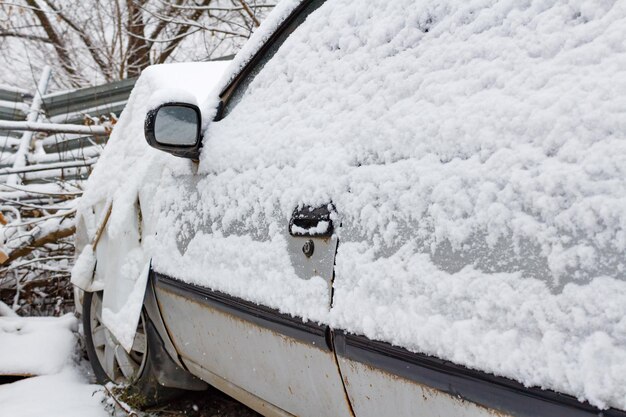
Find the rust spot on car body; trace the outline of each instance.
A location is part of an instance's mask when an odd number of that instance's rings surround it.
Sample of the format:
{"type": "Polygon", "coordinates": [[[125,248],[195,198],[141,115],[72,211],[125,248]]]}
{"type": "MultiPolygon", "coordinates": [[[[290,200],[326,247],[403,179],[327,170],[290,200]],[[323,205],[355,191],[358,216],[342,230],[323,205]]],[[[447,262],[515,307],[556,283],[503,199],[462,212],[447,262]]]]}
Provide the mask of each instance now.
{"type": "MultiPolygon", "coordinates": [[[[424,402],[435,400],[438,397],[447,402],[455,402],[457,407],[462,408],[477,408],[485,412],[494,417],[512,417],[511,415],[496,409],[491,408],[464,398],[458,395],[451,394],[432,387],[388,372],[382,369],[363,363],[349,360],[348,363],[353,373],[358,374],[362,374],[364,370],[377,374],[388,380],[391,386],[396,386],[400,384],[412,385],[421,391],[421,397],[424,402]]],[[[373,390],[382,391],[369,382],[369,387],[373,390]]],[[[344,383],[348,388],[347,378],[344,376],[344,383]]],[[[367,400],[371,400],[369,396],[363,395],[367,400]]]]}

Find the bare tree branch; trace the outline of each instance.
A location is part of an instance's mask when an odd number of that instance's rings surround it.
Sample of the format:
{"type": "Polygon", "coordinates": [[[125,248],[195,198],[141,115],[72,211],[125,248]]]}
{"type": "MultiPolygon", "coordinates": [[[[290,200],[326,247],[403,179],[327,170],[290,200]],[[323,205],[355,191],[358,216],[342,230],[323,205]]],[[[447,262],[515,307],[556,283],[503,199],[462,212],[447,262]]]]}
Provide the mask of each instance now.
{"type": "MultiPolygon", "coordinates": [[[[169,18],[166,16],[155,13],[145,9],[143,10],[160,20],[177,25],[184,26],[194,27],[204,31],[208,31],[214,33],[220,33],[240,37],[246,37],[246,35],[239,32],[235,32],[230,30],[226,30],[222,28],[215,26],[207,26],[199,23],[191,19],[187,20],[180,20],[177,18],[169,18]]],[[[158,40],[155,38],[142,37],[147,41],[154,43],[164,42],[168,42],[167,40],[163,41],[158,40]]],[[[137,36],[139,35],[128,33],[128,36],[137,36]]],[[[175,37],[171,39],[177,39],[175,37]]]]}
{"type": "Polygon", "coordinates": [[[57,6],[53,4],[51,0],[44,0],[47,5],[56,13],[58,17],[62,19],[69,27],[73,29],[81,40],[104,75],[107,81],[112,81],[113,79],[109,65],[103,60],[99,53],[99,48],[95,47],[92,40],[88,34],[86,28],[82,28],[80,27],[63,13],[59,10],[57,6]]]}
{"type": "MultiPolygon", "coordinates": [[[[142,39],[152,44],[159,43],[171,43],[178,40],[182,40],[191,34],[192,34],[201,30],[203,29],[201,28],[196,28],[194,31],[190,32],[186,32],[179,35],[174,36],[170,38],[164,39],[152,39],[147,37],[143,37],[138,35],[132,34],[129,33],[128,36],[136,37],[140,39],[142,39]]],[[[158,63],[160,62],[155,62],[158,63]]]]}
{"type": "MultiPolygon", "coordinates": [[[[8,0],[12,3],[0,1],[0,38],[10,38],[11,45],[18,44],[24,46],[25,54],[12,58],[12,66],[17,61],[22,68],[38,67],[48,62],[47,48],[53,48],[60,68],[56,72],[56,82],[63,86],[75,87],[86,84],[86,80],[109,81],[136,76],[150,64],[193,59],[203,61],[209,60],[214,56],[227,56],[235,53],[274,4],[275,0],[85,0],[69,3],[59,0],[8,0]],[[188,39],[193,48],[181,47],[188,39]]],[[[6,53],[8,40],[0,60],[9,61],[6,53]]]]}
{"type": "Polygon", "coordinates": [[[253,12],[246,2],[245,0],[239,0],[239,2],[242,6],[245,11],[251,19],[257,28],[260,24],[259,20],[258,20],[253,12]]]}
{"type": "MultiPolygon", "coordinates": [[[[170,22],[167,20],[163,19],[159,19],[159,22],[156,27],[152,32],[149,37],[151,39],[157,39],[163,30],[167,27],[170,22]]],[[[174,9],[172,7],[176,5],[169,5],[169,4],[166,6],[171,6],[169,9],[169,13],[167,13],[167,16],[171,16],[174,9]]],[[[182,1],[183,0],[176,0],[176,1],[179,5],[182,1]]]]}
{"type": "Polygon", "coordinates": [[[144,68],[150,65],[149,54],[150,49],[147,42],[143,37],[145,30],[145,26],[142,13],[143,0],[127,0],[128,18],[127,28],[126,29],[129,35],[128,40],[128,48],[129,54],[127,58],[127,76],[130,77],[138,76],[144,68]]]}
{"type": "Polygon", "coordinates": [[[50,39],[44,37],[31,34],[7,31],[0,29],[0,37],[14,37],[28,40],[46,43],[51,43],[50,39]]]}
{"type": "MultiPolygon", "coordinates": [[[[187,5],[173,4],[163,0],[159,0],[160,3],[164,4],[176,9],[192,10],[196,10],[201,9],[208,11],[220,11],[227,12],[240,11],[244,9],[244,7],[227,7],[215,6],[187,5]]],[[[256,9],[271,8],[275,7],[275,4],[254,4],[248,6],[252,9],[256,9]]]]}
{"type": "Polygon", "coordinates": [[[41,24],[43,29],[54,48],[62,68],[68,75],[72,84],[77,87],[82,84],[78,81],[80,78],[75,68],[72,59],[67,52],[67,46],[56,31],[45,13],[38,4],[36,0],[25,0],[27,4],[31,7],[33,12],[41,24]]]}
{"type": "MultiPolygon", "coordinates": [[[[176,35],[177,39],[173,39],[160,54],[156,61],[158,63],[164,63],[180,43],[184,37],[189,31],[192,26],[188,24],[180,27],[176,35]]],[[[190,17],[191,22],[195,22],[206,12],[203,10],[196,10],[190,17]]],[[[204,0],[202,5],[206,5],[208,6],[211,2],[211,0],[204,0]]]]}
{"type": "Polygon", "coordinates": [[[29,243],[14,250],[8,254],[8,259],[2,264],[6,264],[29,254],[35,250],[47,244],[56,242],[63,238],[69,237],[73,235],[75,231],[75,227],[72,221],[67,223],[69,224],[42,235],[33,234],[32,239],[29,243]]]}
{"type": "Polygon", "coordinates": [[[38,7],[27,6],[19,4],[6,2],[0,1],[0,6],[5,6],[19,8],[26,10],[30,10],[32,11],[36,10],[45,12],[44,10],[38,7]]]}

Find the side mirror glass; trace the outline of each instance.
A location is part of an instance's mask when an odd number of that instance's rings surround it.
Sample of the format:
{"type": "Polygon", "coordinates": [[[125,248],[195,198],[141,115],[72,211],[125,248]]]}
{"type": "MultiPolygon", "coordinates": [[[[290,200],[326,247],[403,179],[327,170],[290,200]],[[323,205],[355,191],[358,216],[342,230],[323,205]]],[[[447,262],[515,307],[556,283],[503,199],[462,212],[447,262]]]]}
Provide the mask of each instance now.
{"type": "Polygon", "coordinates": [[[145,134],[147,142],[154,148],[168,152],[176,156],[188,158],[197,160],[199,156],[201,143],[201,112],[197,106],[189,103],[166,103],[148,112],[145,125],[145,134]]]}
{"type": "Polygon", "coordinates": [[[156,141],[161,144],[165,145],[182,146],[194,146],[198,140],[198,130],[200,123],[198,112],[193,108],[185,106],[175,105],[167,105],[159,108],[156,114],[154,132],[156,141]]]}

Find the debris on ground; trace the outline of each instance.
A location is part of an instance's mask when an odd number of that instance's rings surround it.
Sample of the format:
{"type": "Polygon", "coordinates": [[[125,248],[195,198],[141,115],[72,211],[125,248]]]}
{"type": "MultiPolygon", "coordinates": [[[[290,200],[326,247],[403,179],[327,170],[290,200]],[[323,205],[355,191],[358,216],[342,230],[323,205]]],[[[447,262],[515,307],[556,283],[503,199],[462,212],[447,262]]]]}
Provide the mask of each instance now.
{"type": "Polygon", "coordinates": [[[212,388],[206,391],[186,393],[177,400],[165,405],[143,411],[134,408],[113,384],[102,385],[96,384],[94,375],[80,348],[79,321],[71,313],[58,317],[18,317],[8,306],[0,304],[0,328],[0,416],[39,417],[191,417],[255,417],[259,415],[226,395],[212,388]]]}

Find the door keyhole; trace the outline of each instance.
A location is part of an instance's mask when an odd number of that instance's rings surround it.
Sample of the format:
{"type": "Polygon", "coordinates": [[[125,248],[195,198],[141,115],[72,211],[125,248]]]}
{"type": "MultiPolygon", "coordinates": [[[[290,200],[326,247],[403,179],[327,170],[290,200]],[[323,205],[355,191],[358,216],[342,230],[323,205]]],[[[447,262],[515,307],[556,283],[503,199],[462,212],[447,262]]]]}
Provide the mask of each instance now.
{"type": "Polygon", "coordinates": [[[304,244],[302,248],[302,251],[307,258],[309,258],[313,255],[314,251],[314,243],[313,241],[309,239],[304,244]]]}

